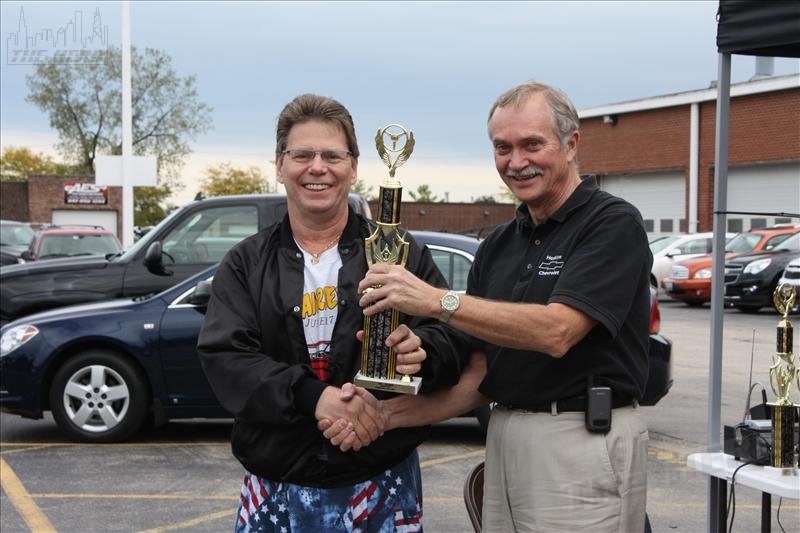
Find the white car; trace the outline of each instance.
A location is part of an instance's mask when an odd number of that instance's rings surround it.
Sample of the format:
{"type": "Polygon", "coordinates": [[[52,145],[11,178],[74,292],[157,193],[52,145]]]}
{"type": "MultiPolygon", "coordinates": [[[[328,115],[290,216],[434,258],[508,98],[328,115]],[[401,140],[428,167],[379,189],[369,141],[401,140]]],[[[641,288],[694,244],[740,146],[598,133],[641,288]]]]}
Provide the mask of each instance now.
{"type": "Polygon", "coordinates": [[[777,285],[780,285],[786,283],[794,286],[796,291],[796,297],[794,305],[791,312],[795,313],[800,312],[800,258],[796,258],[788,263],[777,285]]]}
{"type": "MultiPolygon", "coordinates": [[[[657,288],[659,297],[667,296],[661,286],[661,280],[669,275],[672,265],[680,261],[712,252],[713,232],[690,234],[677,234],[660,237],[650,242],[650,249],[653,256],[653,263],[650,280],[652,285],[657,288]]],[[[726,233],[726,242],[735,235],[732,233],[726,233]]]]}

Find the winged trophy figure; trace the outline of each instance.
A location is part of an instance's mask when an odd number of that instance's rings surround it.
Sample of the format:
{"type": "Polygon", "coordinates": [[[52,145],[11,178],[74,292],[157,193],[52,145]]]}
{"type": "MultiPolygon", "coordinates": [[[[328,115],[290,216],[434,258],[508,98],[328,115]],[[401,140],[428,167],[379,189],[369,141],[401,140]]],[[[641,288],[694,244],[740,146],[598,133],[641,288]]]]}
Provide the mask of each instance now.
{"type": "Polygon", "coordinates": [[[396,134],[392,134],[387,131],[387,127],[378,130],[375,138],[376,148],[381,159],[389,169],[389,177],[394,178],[397,167],[398,168],[408,160],[413,151],[415,142],[413,132],[408,131],[403,128],[402,133],[396,134]],[[406,142],[398,156],[392,161],[390,152],[396,152],[395,148],[400,137],[406,135],[406,142]],[[392,143],[392,150],[388,149],[383,140],[384,135],[388,135],[392,143]]]}

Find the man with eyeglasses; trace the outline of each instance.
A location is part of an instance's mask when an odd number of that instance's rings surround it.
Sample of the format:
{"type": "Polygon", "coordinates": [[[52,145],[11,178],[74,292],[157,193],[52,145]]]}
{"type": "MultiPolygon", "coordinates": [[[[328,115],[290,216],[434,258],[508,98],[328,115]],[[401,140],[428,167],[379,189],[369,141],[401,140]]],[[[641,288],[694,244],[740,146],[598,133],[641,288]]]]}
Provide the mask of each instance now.
{"type": "MultiPolygon", "coordinates": [[[[470,273],[466,295],[449,294],[392,265],[374,265],[358,288],[377,287],[359,301],[367,315],[389,308],[446,322],[474,337],[472,361],[456,387],[427,396],[394,399],[384,402],[391,428],[433,422],[463,413],[489,401],[495,402],[487,434],[482,531],[495,532],[569,531],[640,532],[645,529],[648,430],[636,402],[644,392],[648,368],[649,275],[652,261],[642,217],[634,206],[599,189],[594,177],[580,178],[577,159],[580,135],[578,115],[568,97],[555,88],[532,81],[516,86],[499,97],[489,112],[488,129],[499,176],[521,202],[516,219],[498,227],[480,246],[470,273]]],[[[319,424],[333,443],[347,449],[353,436],[338,422],[324,421],[319,424]]]]}
{"type": "Polygon", "coordinates": [[[294,149],[292,150],[286,150],[282,151],[282,155],[287,156],[294,162],[300,164],[305,164],[310,163],[318,154],[324,162],[331,165],[338,165],[344,162],[348,157],[352,155],[348,150],[325,150],[317,151],[309,149],[294,149]]]}
{"type": "MultiPolygon", "coordinates": [[[[236,417],[231,439],[233,453],[246,470],[237,513],[235,531],[368,531],[372,532],[421,531],[422,503],[421,476],[416,448],[429,432],[423,427],[386,431],[376,398],[361,388],[354,399],[341,398],[360,366],[361,347],[356,334],[364,325],[356,288],[368,269],[363,239],[374,232],[376,225],[348,209],[348,194],[357,177],[358,147],[351,115],[338,101],[308,93],[290,101],[277,119],[276,175],[286,189],[288,213],[282,221],[239,243],[228,252],[214,278],[212,294],[197,347],[203,368],[221,404],[236,417]],[[354,448],[375,440],[369,448],[350,454],[331,444],[316,427],[319,419],[341,419],[353,433],[354,448]]],[[[395,347],[398,373],[422,375],[425,390],[455,384],[468,358],[468,339],[433,319],[406,317],[386,341],[395,347]]],[[[408,269],[435,286],[447,286],[428,252],[409,236],[408,269]]]]}

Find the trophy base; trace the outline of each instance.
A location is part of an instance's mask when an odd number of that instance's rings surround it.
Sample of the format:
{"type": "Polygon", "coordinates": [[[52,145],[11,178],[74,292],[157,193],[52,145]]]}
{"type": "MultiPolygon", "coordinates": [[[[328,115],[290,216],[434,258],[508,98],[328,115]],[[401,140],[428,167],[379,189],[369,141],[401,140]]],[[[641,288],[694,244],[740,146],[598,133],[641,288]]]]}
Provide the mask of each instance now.
{"type": "Polygon", "coordinates": [[[418,377],[410,377],[410,381],[403,381],[399,379],[376,378],[365,376],[358,372],[354,378],[353,383],[358,386],[373,390],[377,390],[416,395],[420,388],[422,379],[418,377]]]}

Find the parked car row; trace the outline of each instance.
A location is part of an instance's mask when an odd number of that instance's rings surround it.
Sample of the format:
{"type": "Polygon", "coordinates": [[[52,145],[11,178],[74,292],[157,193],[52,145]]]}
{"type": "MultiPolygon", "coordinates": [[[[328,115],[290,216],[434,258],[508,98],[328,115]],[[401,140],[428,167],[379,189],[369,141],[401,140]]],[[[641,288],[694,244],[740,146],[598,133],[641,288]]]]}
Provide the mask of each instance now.
{"type": "MultiPolygon", "coordinates": [[[[712,257],[709,253],[689,259],[682,260],[674,264],[661,284],[667,296],[680,300],[691,306],[699,306],[711,300],[711,279],[712,257]]],[[[789,237],[799,232],[800,228],[789,226],[769,228],[753,229],[738,234],[725,245],[726,260],[745,253],[772,249],[789,237]]]]}
{"type": "MultiPolygon", "coordinates": [[[[54,309],[19,319],[0,329],[0,374],[4,383],[0,390],[0,410],[30,418],[42,418],[44,411],[50,411],[61,430],[74,440],[98,442],[122,441],[131,436],[149,419],[157,425],[179,418],[228,418],[232,416],[219,405],[201,368],[196,346],[209,294],[209,284],[216,270],[214,265],[158,294],[54,309]]],[[[435,262],[454,290],[465,291],[467,276],[479,243],[476,238],[432,232],[412,232],[415,238],[430,249],[435,262]]],[[[651,295],[649,356],[650,374],[642,405],[655,405],[672,386],[671,342],[659,334],[660,313],[654,289],[651,295]]],[[[490,412],[487,406],[473,413],[484,426],[490,412]]]]}
{"type": "MultiPolygon", "coordinates": [[[[651,283],[659,292],[659,296],[664,296],[662,281],[669,273],[672,266],[680,261],[703,255],[710,254],[712,250],[713,232],[699,233],[662,236],[650,242],[650,249],[653,256],[653,265],[651,271],[651,283]]],[[[727,233],[726,240],[732,238],[733,234],[727,233]]]]}
{"type": "Polygon", "coordinates": [[[726,261],[725,266],[725,303],[745,312],[753,313],[759,311],[762,307],[774,305],[773,294],[786,267],[791,261],[800,257],[800,233],[796,233],[771,250],[741,255],[726,261]]]}

